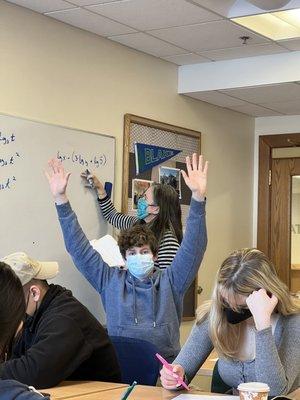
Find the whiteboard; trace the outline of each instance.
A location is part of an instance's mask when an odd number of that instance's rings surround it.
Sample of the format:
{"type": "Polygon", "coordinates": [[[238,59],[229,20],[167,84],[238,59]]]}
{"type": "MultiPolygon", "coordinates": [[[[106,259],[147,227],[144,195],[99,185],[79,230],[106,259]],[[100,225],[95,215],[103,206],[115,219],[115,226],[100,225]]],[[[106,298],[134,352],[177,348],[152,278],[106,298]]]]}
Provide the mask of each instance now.
{"type": "Polygon", "coordinates": [[[1,205],[0,209],[1,235],[0,258],[15,251],[24,251],[34,258],[46,261],[58,261],[60,268],[60,272],[57,278],[48,282],[58,283],[71,290],[76,297],[103,323],[105,318],[100,296],[77,270],[65,249],[54,203],[44,171],[50,158],[57,157],[61,158],[66,170],[71,172],[67,193],[69,199],[83,229],[90,240],[111,233],[111,229],[103,219],[96,200],[96,194],[85,188],[79,174],[87,168],[92,171],[103,181],[114,182],[115,149],[115,141],[113,137],[81,131],[0,114],[0,193],[1,205]]]}

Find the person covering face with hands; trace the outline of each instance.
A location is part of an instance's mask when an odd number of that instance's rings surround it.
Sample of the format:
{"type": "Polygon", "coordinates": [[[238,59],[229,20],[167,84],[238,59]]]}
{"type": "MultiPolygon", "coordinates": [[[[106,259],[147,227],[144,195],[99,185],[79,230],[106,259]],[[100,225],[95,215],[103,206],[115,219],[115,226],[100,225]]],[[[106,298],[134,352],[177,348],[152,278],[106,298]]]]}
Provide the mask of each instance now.
{"type": "Polygon", "coordinates": [[[287,287],[280,280],[273,265],[263,253],[256,249],[243,249],[234,252],[224,260],[218,272],[211,300],[199,308],[197,322],[193,328],[189,338],[174,362],[173,373],[164,368],[161,372],[161,380],[164,387],[168,389],[174,389],[177,385],[176,374],[185,378],[187,382],[191,381],[214,347],[218,353],[219,357],[217,366],[219,374],[226,385],[230,388],[236,389],[239,384],[246,382],[262,382],[270,386],[270,396],[286,394],[298,388],[300,383],[300,309],[299,304],[290,294],[287,287]]]}
{"type": "Polygon", "coordinates": [[[94,250],[83,232],[71,207],[66,194],[66,190],[70,175],[64,169],[62,164],[56,159],[49,162],[50,171],[46,173],[51,191],[55,200],[58,214],[67,250],[71,255],[76,266],[101,295],[107,318],[107,327],[110,335],[138,338],[150,341],[155,344],[163,356],[172,361],[180,350],[179,337],[179,328],[181,320],[184,294],[196,276],[205,251],[207,242],[205,218],[205,198],[208,163],[203,161],[203,157],[194,154],[191,161],[189,156],[186,160],[187,172],[181,172],[187,185],[192,190],[192,197],[190,211],[187,223],[186,232],[180,247],[170,267],[165,270],[161,270],[154,265],[158,247],[156,239],[150,229],[145,225],[137,225],[126,231],[122,232],[119,238],[120,251],[125,260],[128,270],[122,271],[118,268],[110,268],[102,259],[99,253],[94,250]]]}

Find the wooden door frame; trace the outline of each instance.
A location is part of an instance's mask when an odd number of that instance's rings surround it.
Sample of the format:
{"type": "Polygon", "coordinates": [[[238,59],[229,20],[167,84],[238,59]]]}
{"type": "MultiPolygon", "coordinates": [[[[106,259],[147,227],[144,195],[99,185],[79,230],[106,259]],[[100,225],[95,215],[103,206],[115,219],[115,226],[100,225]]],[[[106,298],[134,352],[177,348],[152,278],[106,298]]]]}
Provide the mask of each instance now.
{"type": "Polygon", "coordinates": [[[270,254],[270,222],[271,200],[270,174],[272,162],[272,148],[293,147],[300,147],[300,133],[292,133],[290,134],[268,135],[259,136],[259,157],[258,180],[258,204],[257,227],[257,248],[265,253],[269,258],[270,254]]]}

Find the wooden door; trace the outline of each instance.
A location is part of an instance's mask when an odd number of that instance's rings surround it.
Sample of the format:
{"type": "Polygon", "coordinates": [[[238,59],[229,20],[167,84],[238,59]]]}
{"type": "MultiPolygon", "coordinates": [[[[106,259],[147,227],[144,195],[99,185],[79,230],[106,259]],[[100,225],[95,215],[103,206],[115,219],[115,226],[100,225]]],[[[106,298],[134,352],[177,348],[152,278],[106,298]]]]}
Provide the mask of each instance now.
{"type": "Polygon", "coordinates": [[[277,269],[280,279],[288,285],[290,289],[295,290],[292,286],[292,274],[294,274],[293,281],[297,278],[298,271],[291,269],[291,234],[292,230],[291,215],[292,193],[292,179],[293,175],[300,175],[300,158],[290,158],[286,159],[273,159],[271,170],[271,201],[270,224],[270,257],[277,269]]]}

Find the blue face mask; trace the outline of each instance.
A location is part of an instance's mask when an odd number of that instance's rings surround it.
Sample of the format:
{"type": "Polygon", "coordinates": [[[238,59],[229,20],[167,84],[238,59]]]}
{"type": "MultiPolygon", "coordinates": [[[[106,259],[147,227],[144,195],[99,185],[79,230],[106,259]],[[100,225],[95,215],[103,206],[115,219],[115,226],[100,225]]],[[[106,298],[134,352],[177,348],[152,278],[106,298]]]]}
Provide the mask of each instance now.
{"type": "Polygon", "coordinates": [[[152,271],[154,267],[154,263],[152,255],[148,254],[138,254],[134,255],[129,255],[126,260],[126,265],[130,273],[135,277],[140,280],[144,279],[149,276],[152,271]]]}
{"type": "Polygon", "coordinates": [[[149,212],[147,210],[149,205],[146,199],[142,197],[142,198],[139,199],[137,205],[137,216],[139,219],[143,219],[147,217],[149,214],[149,212]]]}

